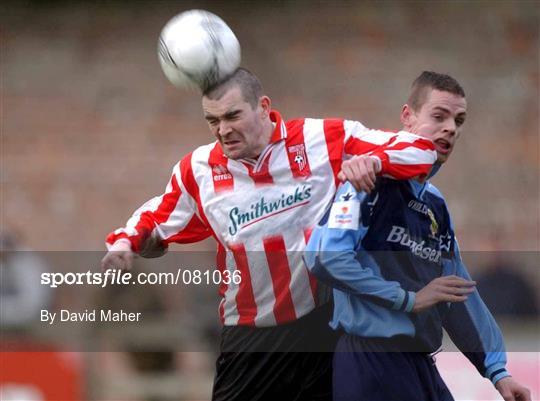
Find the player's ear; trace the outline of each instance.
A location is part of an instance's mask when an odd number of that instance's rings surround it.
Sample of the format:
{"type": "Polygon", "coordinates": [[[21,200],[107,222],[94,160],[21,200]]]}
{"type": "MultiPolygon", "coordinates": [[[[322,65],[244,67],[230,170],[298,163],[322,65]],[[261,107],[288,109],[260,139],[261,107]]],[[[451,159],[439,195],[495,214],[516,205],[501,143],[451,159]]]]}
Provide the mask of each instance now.
{"type": "Polygon", "coordinates": [[[261,117],[264,119],[268,118],[271,110],[271,101],[269,97],[267,96],[262,96],[259,100],[259,106],[262,112],[262,113],[261,117]]]}
{"type": "Polygon", "coordinates": [[[411,107],[407,104],[405,104],[402,108],[400,119],[404,129],[410,131],[411,127],[414,125],[415,115],[415,114],[411,107]]]}

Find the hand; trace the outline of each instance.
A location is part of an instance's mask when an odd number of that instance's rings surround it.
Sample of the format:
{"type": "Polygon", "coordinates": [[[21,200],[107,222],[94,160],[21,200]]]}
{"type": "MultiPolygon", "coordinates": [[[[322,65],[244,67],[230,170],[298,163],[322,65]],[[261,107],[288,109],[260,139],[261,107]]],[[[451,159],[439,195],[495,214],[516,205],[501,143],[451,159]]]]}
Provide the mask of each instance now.
{"type": "Polygon", "coordinates": [[[531,395],[530,390],[523,386],[518,383],[509,376],[501,379],[496,382],[495,386],[505,401],[531,401],[531,395]]]}
{"type": "Polygon", "coordinates": [[[348,181],[352,184],[357,191],[364,191],[369,194],[374,187],[375,187],[376,175],[379,172],[380,166],[379,160],[374,156],[362,155],[354,156],[352,159],[344,161],[342,164],[341,170],[338,174],[338,179],[343,182],[348,181]]]}
{"type": "Polygon", "coordinates": [[[164,244],[160,238],[155,235],[150,235],[142,244],[141,248],[138,253],[141,257],[146,258],[153,258],[160,257],[167,253],[168,249],[168,246],[164,244]]]}
{"type": "Polygon", "coordinates": [[[117,270],[123,270],[127,271],[131,270],[133,262],[134,256],[135,255],[131,248],[129,241],[121,239],[115,242],[111,247],[108,252],[105,256],[101,261],[101,265],[102,271],[106,271],[110,269],[117,270]]]}
{"type": "Polygon", "coordinates": [[[474,292],[475,288],[476,282],[467,280],[457,276],[452,275],[437,278],[433,280],[426,286],[416,293],[415,302],[412,312],[417,313],[423,311],[440,302],[463,302],[467,299],[468,295],[474,292]]]}

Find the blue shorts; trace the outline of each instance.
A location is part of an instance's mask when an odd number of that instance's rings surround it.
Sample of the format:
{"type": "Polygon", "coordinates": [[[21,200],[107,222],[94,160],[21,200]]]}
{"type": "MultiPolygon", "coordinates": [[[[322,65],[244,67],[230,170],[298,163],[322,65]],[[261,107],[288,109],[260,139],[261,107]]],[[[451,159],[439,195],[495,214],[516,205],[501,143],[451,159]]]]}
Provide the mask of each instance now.
{"type": "Polygon", "coordinates": [[[344,334],[338,342],[333,360],[333,401],[455,401],[440,375],[432,359],[428,354],[413,352],[384,352],[381,347],[367,339],[344,334]]]}

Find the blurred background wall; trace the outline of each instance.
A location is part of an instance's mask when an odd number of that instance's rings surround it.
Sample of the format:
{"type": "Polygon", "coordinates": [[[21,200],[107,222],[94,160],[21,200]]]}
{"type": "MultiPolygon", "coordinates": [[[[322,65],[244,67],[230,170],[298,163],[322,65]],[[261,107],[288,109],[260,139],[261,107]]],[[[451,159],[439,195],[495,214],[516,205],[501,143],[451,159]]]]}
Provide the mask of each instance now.
{"type": "MultiPolygon", "coordinates": [[[[221,16],[237,34],[243,49],[243,65],[259,75],[274,106],[286,117],[343,117],[359,120],[371,128],[400,129],[399,112],[408,95],[410,84],[423,69],[453,74],[466,89],[469,107],[465,130],[450,161],[433,180],[447,198],[462,247],[475,277],[488,272],[518,271],[521,279],[513,293],[502,291],[511,279],[503,274],[486,284],[485,295],[495,293],[494,300],[514,300],[524,282],[532,294],[523,304],[534,305],[540,291],[538,257],[540,249],[540,154],[539,98],[540,72],[539,9],[537,1],[477,1],[350,1],[244,1],[238,2],[184,1],[89,2],[59,1],[13,1],[0,4],[1,23],[1,231],[13,234],[23,246],[40,251],[102,251],[106,233],[124,224],[132,211],[149,198],[162,192],[175,162],[197,146],[213,141],[202,117],[199,93],[177,90],[163,76],[156,57],[157,38],[162,27],[177,12],[194,8],[207,9],[221,16]]],[[[177,399],[178,377],[175,372],[134,380],[128,370],[136,370],[125,355],[87,353],[84,358],[81,393],[90,398],[139,399],[136,386],[157,391],[153,399],[177,399]],[[104,379],[106,372],[119,372],[114,381],[104,379]]],[[[184,370],[198,372],[201,383],[191,399],[207,399],[212,373],[212,355],[197,353],[176,356],[184,370]]],[[[537,351],[538,319],[536,306],[528,327],[510,320],[510,341],[521,343],[523,331],[532,344],[524,349],[537,351]]],[[[538,377],[538,353],[521,354],[528,359],[513,366],[532,366],[532,377],[538,377]]],[[[460,395],[472,399],[494,399],[486,382],[482,391],[460,395]]],[[[462,361],[452,361],[448,372],[462,372],[462,361]]],[[[188,249],[214,250],[211,240],[188,249]]],[[[473,391],[467,380],[460,381],[465,390],[473,391]]],[[[519,319],[516,311],[501,311],[519,319]]]]}
{"type": "Polygon", "coordinates": [[[105,233],[123,224],[135,207],[163,190],[173,164],[196,146],[213,141],[201,116],[199,93],[176,90],[165,79],[156,60],[156,44],[161,27],[177,12],[192,8],[205,8],[222,16],[237,34],[243,49],[243,65],[259,75],[276,108],[285,116],[344,117],[359,120],[371,128],[400,129],[399,113],[413,79],[425,68],[448,73],[460,80],[468,94],[469,114],[463,135],[449,163],[434,180],[448,199],[463,250],[489,250],[494,238],[503,250],[540,250],[539,151],[539,15],[537,1],[377,2],[119,2],[17,2],[2,4],[2,60],[2,218],[5,226],[19,233],[30,247],[41,250],[102,250],[105,233]]]}

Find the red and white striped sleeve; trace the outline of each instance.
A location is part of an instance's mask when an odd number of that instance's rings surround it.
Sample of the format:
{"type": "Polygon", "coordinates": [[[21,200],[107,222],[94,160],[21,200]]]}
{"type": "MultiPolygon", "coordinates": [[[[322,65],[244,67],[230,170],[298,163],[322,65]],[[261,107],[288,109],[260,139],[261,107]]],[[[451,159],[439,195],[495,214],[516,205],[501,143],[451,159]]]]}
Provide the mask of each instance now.
{"type": "Polygon", "coordinates": [[[408,132],[402,131],[395,133],[377,130],[369,129],[357,121],[343,120],[344,136],[344,154],[349,155],[369,154],[378,158],[381,163],[381,175],[397,179],[409,179],[418,176],[424,176],[428,174],[436,160],[437,156],[434,145],[430,140],[408,132]]]}
{"type": "Polygon", "coordinates": [[[172,175],[163,194],[149,200],[136,210],[127,222],[125,227],[120,228],[109,234],[106,239],[106,244],[109,249],[116,241],[129,241],[133,251],[139,253],[144,247],[146,240],[150,238],[166,248],[170,242],[183,243],[188,243],[200,241],[212,235],[212,231],[197,215],[197,205],[196,201],[186,188],[184,181],[187,176],[192,175],[191,168],[191,153],[177,164],[173,169],[172,175]]]}

